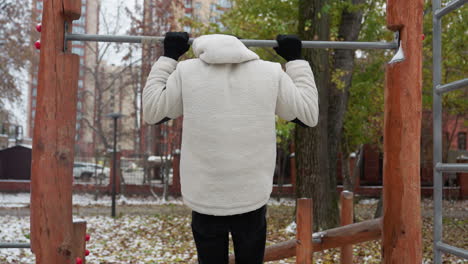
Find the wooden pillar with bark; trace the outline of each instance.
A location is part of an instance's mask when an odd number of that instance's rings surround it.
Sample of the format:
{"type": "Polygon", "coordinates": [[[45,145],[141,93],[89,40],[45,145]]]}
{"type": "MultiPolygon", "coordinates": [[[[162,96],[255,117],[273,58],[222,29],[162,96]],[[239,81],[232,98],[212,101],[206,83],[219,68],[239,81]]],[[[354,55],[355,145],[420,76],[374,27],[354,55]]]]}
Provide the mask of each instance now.
{"type": "Polygon", "coordinates": [[[297,207],[296,220],[297,224],[296,237],[297,241],[296,252],[296,264],[309,264],[313,263],[313,245],[312,241],[313,229],[313,218],[312,199],[308,198],[301,198],[297,200],[297,207]]]}
{"type": "MultiPolygon", "coordinates": [[[[341,210],[341,226],[349,225],[353,223],[353,211],[354,207],[353,200],[353,192],[347,191],[342,191],[340,196],[341,210]]],[[[342,247],[340,251],[340,264],[353,264],[353,247],[351,243],[342,247]]]]}
{"type": "Polygon", "coordinates": [[[422,100],[422,34],[423,0],[387,0],[387,26],[390,30],[399,32],[401,47],[405,56],[404,60],[388,64],[386,70],[384,127],[383,206],[383,223],[382,246],[383,263],[388,264],[422,263],[420,195],[420,143],[422,100]]]}
{"type": "Polygon", "coordinates": [[[49,0],[44,2],[42,21],[41,43],[36,114],[33,136],[31,186],[31,247],[35,255],[36,263],[59,264],[66,264],[75,263],[75,258],[79,255],[74,244],[74,230],[72,220],[72,173],[74,157],[77,93],[79,70],[79,56],[68,52],[64,52],[64,41],[65,21],[71,26],[72,20],[79,19],[81,12],[81,0],[49,0]]]}

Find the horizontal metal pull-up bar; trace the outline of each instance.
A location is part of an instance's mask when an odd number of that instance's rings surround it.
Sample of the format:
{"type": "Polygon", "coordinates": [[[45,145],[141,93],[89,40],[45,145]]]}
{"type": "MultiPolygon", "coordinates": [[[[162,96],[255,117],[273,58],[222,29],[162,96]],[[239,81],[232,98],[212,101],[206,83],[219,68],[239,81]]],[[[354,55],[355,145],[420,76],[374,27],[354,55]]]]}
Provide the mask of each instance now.
{"type": "MultiPolygon", "coordinates": [[[[65,36],[65,41],[86,41],[105,42],[128,43],[134,43],[151,44],[164,42],[164,37],[158,36],[140,36],[118,35],[100,35],[67,33],[65,36]]],[[[303,48],[321,48],[344,49],[397,49],[398,45],[397,42],[360,42],[338,41],[302,41],[303,48]]],[[[242,39],[241,40],[246,46],[253,47],[277,47],[277,40],[264,40],[242,39]]],[[[194,39],[190,38],[189,43],[192,43],[194,39]]]]}

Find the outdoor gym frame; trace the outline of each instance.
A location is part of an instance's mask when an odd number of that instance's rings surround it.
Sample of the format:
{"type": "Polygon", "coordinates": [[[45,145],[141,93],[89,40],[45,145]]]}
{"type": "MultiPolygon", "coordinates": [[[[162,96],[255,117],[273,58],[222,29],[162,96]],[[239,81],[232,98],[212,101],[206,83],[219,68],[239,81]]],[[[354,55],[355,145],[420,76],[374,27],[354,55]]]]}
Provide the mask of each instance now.
{"type": "Polygon", "coordinates": [[[468,250],[455,247],[443,242],[442,238],[443,226],[442,221],[443,177],[443,173],[454,172],[468,172],[468,164],[457,164],[443,163],[442,154],[442,94],[466,87],[468,87],[468,78],[442,85],[442,30],[441,21],[443,16],[460,7],[468,2],[468,0],[455,0],[449,3],[443,8],[441,6],[441,0],[432,0],[433,12],[433,106],[433,156],[434,170],[433,174],[434,190],[433,196],[434,202],[433,241],[434,259],[434,264],[442,264],[442,252],[453,254],[463,259],[468,259],[468,250]]]}
{"type": "MultiPolygon", "coordinates": [[[[423,0],[387,0],[387,28],[399,33],[400,48],[407,57],[387,65],[386,70],[384,120],[384,196],[383,218],[349,225],[322,232],[313,237],[311,226],[311,199],[298,199],[298,216],[297,239],[266,248],[266,260],[279,259],[296,255],[297,263],[305,264],[312,263],[312,252],[334,247],[344,247],[351,244],[382,238],[382,263],[409,264],[422,263],[419,166],[422,83],[422,28],[423,0]]],[[[72,172],[74,157],[75,130],[79,64],[79,56],[68,52],[65,43],[69,40],[131,42],[145,42],[145,37],[91,36],[71,34],[71,22],[81,16],[81,0],[49,0],[44,2],[36,115],[33,137],[31,195],[31,248],[36,256],[36,263],[59,264],[80,262],[84,264],[85,222],[74,223],[72,217],[72,172]]],[[[396,49],[396,43],[324,42],[304,42],[305,48],[350,48],[354,49],[375,48],[396,49]]],[[[275,41],[251,41],[252,46],[275,46],[275,41]]],[[[162,38],[153,38],[158,42],[162,38]]]]}

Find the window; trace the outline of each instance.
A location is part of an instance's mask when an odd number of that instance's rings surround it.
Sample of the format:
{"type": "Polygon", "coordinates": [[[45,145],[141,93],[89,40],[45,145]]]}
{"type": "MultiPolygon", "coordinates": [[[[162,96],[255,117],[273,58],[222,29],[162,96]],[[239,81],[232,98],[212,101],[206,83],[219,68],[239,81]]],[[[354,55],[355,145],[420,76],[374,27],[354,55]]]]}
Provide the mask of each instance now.
{"type": "Polygon", "coordinates": [[[74,53],[80,56],[84,56],[84,49],[79,47],[73,47],[72,49],[72,53],[74,53]]]}
{"type": "Polygon", "coordinates": [[[36,107],[36,99],[33,99],[32,102],[32,107],[36,107]]]}
{"type": "Polygon", "coordinates": [[[84,65],[84,59],[82,58],[80,58],[80,65],[84,65]]]}
{"type": "Polygon", "coordinates": [[[41,1],[37,1],[36,4],[36,9],[41,10],[43,9],[43,2],[41,1]]]}
{"type": "Polygon", "coordinates": [[[42,20],[42,13],[40,14],[38,14],[37,19],[38,22],[41,22],[42,20]]]}
{"type": "Polygon", "coordinates": [[[229,0],[218,0],[218,5],[223,8],[231,8],[232,6],[231,1],[229,0]]]}
{"type": "Polygon", "coordinates": [[[84,46],[85,45],[83,41],[73,41],[73,44],[76,45],[84,46]]]}
{"type": "Polygon", "coordinates": [[[459,131],[457,140],[458,142],[457,141],[458,149],[460,150],[466,150],[467,148],[466,140],[467,138],[467,133],[465,132],[460,132],[459,131]]]}
{"type": "Polygon", "coordinates": [[[79,88],[83,88],[83,80],[78,80],[78,86],[79,88]]]}
{"type": "Polygon", "coordinates": [[[185,8],[191,8],[192,6],[192,0],[185,0],[185,8]]]}
{"type": "Polygon", "coordinates": [[[210,10],[211,12],[215,12],[217,8],[217,5],[215,4],[211,4],[210,6],[210,10]]]}
{"type": "Polygon", "coordinates": [[[86,5],[82,5],[81,8],[81,14],[83,17],[86,13],[86,5]]]}
{"type": "Polygon", "coordinates": [[[192,16],[192,14],[190,13],[185,13],[185,17],[191,18],[192,16]]]}
{"type": "Polygon", "coordinates": [[[85,75],[84,74],[84,70],[83,67],[80,67],[79,74],[81,76],[85,75]]]}
{"type": "Polygon", "coordinates": [[[190,33],[191,31],[191,27],[189,26],[184,26],[183,29],[184,31],[190,33]]]}
{"type": "Polygon", "coordinates": [[[195,5],[195,9],[201,9],[202,5],[202,3],[200,2],[196,2],[195,5]]]}
{"type": "Polygon", "coordinates": [[[79,100],[77,103],[77,109],[80,110],[82,109],[82,104],[79,100]]]}
{"type": "Polygon", "coordinates": [[[35,77],[33,77],[32,82],[33,85],[37,85],[37,78],[35,77]]]}
{"type": "Polygon", "coordinates": [[[86,17],[85,16],[81,16],[78,20],[73,21],[73,23],[77,25],[81,25],[83,26],[85,25],[85,21],[86,17]]]}
{"type": "Polygon", "coordinates": [[[85,28],[81,26],[77,26],[73,27],[73,28],[72,32],[78,34],[84,34],[85,32],[85,28]]]}
{"type": "Polygon", "coordinates": [[[32,90],[32,94],[33,96],[37,96],[37,89],[35,86],[32,90]]]}
{"type": "Polygon", "coordinates": [[[31,115],[33,120],[35,117],[35,112],[36,114],[35,110],[32,110],[32,114],[31,115]]]}

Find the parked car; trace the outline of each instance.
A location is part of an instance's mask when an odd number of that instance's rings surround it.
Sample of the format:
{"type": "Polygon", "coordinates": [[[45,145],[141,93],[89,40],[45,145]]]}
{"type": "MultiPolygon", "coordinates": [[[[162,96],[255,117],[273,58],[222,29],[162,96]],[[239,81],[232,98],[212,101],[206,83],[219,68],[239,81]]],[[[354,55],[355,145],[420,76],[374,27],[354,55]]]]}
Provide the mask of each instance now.
{"type": "Polygon", "coordinates": [[[74,163],[73,172],[73,177],[77,179],[88,180],[96,176],[99,178],[103,179],[110,176],[110,169],[106,167],[104,167],[98,164],[81,162],[76,162],[74,163]]]}

